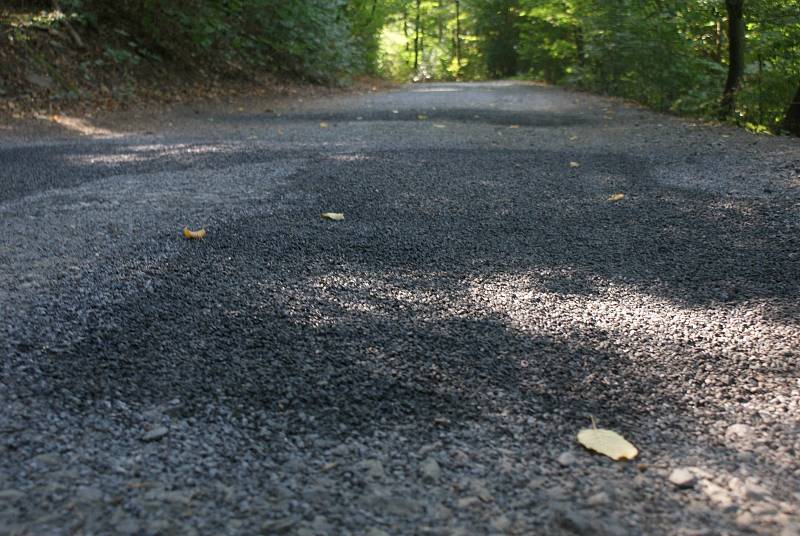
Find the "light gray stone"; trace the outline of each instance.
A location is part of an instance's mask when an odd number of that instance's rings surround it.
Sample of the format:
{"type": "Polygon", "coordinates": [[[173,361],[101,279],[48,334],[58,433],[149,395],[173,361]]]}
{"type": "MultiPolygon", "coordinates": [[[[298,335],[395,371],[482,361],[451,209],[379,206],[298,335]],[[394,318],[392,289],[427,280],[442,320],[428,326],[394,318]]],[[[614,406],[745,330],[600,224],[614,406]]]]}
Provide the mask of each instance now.
{"type": "Polygon", "coordinates": [[[668,479],[672,484],[681,489],[687,489],[692,487],[697,483],[697,478],[693,472],[687,468],[676,468],[669,473],[668,479]]]}
{"type": "Polygon", "coordinates": [[[509,518],[504,514],[495,517],[490,520],[490,525],[495,531],[502,532],[506,532],[511,526],[511,522],[509,518]]]}
{"type": "Polygon", "coordinates": [[[266,536],[274,534],[285,534],[290,532],[294,528],[297,523],[297,520],[293,518],[283,518],[279,519],[265,521],[261,526],[261,534],[266,536]]]}
{"type": "Polygon", "coordinates": [[[148,431],[142,435],[142,441],[147,442],[152,442],[160,440],[168,435],[169,431],[166,427],[162,426],[158,426],[148,431]]]}
{"type": "Polygon", "coordinates": [[[485,481],[481,479],[471,479],[469,483],[469,488],[474,495],[478,497],[481,501],[486,502],[490,502],[494,500],[493,496],[489,490],[485,481]]]}
{"type": "Polygon", "coordinates": [[[599,506],[605,506],[611,503],[611,499],[608,493],[604,492],[599,492],[594,494],[588,498],[587,503],[590,506],[596,507],[599,506]]]}
{"type": "Polygon", "coordinates": [[[752,437],[754,432],[753,428],[747,424],[737,423],[730,426],[726,429],[725,435],[726,439],[730,440],[743,439],[748,439],[752,437]]]}
{"type": "Polygon", "coordinates": [[[82,502],[98,502],[102,500],[104,495],[102,491],[99,488],[91,486],[80,486],[76,491],[75,495],[78,500],[82,502]]]}
{"type": "Polygon", "coordinates": [[[427,458],[420,466],[420,474],[423,481],[429,484],[435,484],[440,480],[442,472],[440,466],[436,460],[432,458],[427,458]]]}
{"type": "Polygon", "coordinates": [[[566,467],[574,464],[577,460],[575,456],[572,452],[564,452],[560,454],[557,460],[560,465],[566,467]]]}

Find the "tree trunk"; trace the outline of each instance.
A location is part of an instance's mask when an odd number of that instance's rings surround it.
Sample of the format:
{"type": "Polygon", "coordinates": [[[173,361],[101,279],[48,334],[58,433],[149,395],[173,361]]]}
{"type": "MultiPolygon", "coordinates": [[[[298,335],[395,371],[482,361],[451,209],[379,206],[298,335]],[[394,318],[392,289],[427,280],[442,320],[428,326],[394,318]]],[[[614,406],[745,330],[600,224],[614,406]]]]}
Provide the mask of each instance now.
{"type": "Polygon", "coordinates": [[[729,61],[728,72],[720,108],[720,116],[724,118],[734,114],[736,93],[740,86],[745,66],[745,25],[743,13],[744,0],[725,0],[728,19],[729,61]]]}
{"type": "Polygon", "coordinates": [[[575,37],[576,53],[578,57],[578,61],[580,66],[584,66],[586,58],[585,55],[585,42],[582,27],[580,24],[575,27],[575,37]]]}
{"type": "Polygon", "coordinates": [[[461,55],[460,36],[461,32],[460,19],[460,0],[455,0],[456,13],[455,46],[457,65],[460,71],[461,63],[461,55]]]}
{"type": "Polygon", "coordinates": [[[800,86],[798,89],[792,101],[787,110],[785,117],[782,122],[781,127],[795,135],[800,136],[800,86]]]}
{"type": "Polygon", "coordinates": [[[419,63],[419,55],[420,33],[420,6],[421,0],[416,0],[415,32],[414,39],[414,58],[413,69],[415,74],[418,73],[419,63]]]}
{"type": "Polygon", "coordinates": [[[445,4],[443,0],[439,0],[438,6],[439,8],[439,12],[437,15],[437,33],[438,43],[441,44],[443,40],[444,36],[444,21],[443,17],[445,8],[445,4]]]}
{"type": "Polygon", "coordinates": [[[406,46],[405,47],[406,51],[410,50],[409,38],[408,19],[408,10],[404,6],[402,11],[403,17],[403,30],[406,42],[406,46]]]}

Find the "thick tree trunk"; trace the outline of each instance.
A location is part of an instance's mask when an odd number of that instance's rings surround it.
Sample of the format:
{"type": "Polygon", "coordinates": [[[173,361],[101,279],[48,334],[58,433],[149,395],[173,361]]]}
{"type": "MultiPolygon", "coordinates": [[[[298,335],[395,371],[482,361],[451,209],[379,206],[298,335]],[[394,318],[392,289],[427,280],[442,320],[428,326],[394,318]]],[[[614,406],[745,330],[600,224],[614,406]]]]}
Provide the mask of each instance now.
{"type": "Polygon", "coordinates": [[[743,13],[744,9],[744,0],[725,0],[728,19],[729,61],[728,72],[720,108],[720,115],[727,118],[734,113],[736,94],[740,86],[745,66],[745,25],[743,13]]]}
{"type": "Polygon", "coordinates": [[[781,125],[781,127],[795,135],[800,136],[800,88],[799,86],[793,100],[789,106],[781,125]]]}

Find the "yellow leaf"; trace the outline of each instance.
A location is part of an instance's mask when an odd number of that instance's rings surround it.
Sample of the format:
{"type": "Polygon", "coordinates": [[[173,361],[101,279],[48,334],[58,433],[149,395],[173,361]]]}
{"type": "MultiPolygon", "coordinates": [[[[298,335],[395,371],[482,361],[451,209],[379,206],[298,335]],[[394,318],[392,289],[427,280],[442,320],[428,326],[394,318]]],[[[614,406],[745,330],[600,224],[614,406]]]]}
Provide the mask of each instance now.
{"type": "Polygon", "coordinates": [[[615,202],[623,200],[626,196],[622,193],[613,193],[607,200],[610,202],[615,202]]]}
{"type": "Polygon", "coordinates": [[[580,167],[580,163],[573,161],[572,160],[569,164],[570,167],[572,168],[576,168],[580,167]]]}
{"type": "Polygon", "coordinates": [[[607,456],[614,460],[630,460],[636,457],[638,453],[637,448],[616,432],[610,430],[593,428],[591,429],[581,429],[577,435],[577,441],[586,448],[607,456]]]}
{"type": "Polygon", "coordinates": [[[570,141],[574,141],[578,139],[578,136],[576,135],[570,135],[569,138],[570,141]]]}
{"type": "Polygon", "coordinates": [[[329,128],[329,124],[326,122],[320,122],[319,125],[319,127],[324,129],[325,128],[329,128]]]}
{"type": "Polygon", "coordinates": [[[428,116],[424,114],[419,114],[418,116],[417,114],[417,119],[420,120],[426,120],[428,116]]]}
{"type": "Polygon", "coordinates": [[[184,227],[183,232],[183,236],[188,239],[202,239],[205,237],[206,233],[205,229],[200,229],[196,231],[191,231],[188,227],[184,227]]]}
{"type": "Polygon", "coordinates": [[[516,129],[520,128],[520,126],[515,124],[513,124],[508,127],[511,129],[516,129]]]}
{"type": "Polygon", "coordinates": [[[343,213],[327,212],[321,214],[321,218],[336,221],[343,221],[345,218],[343,213]]]}

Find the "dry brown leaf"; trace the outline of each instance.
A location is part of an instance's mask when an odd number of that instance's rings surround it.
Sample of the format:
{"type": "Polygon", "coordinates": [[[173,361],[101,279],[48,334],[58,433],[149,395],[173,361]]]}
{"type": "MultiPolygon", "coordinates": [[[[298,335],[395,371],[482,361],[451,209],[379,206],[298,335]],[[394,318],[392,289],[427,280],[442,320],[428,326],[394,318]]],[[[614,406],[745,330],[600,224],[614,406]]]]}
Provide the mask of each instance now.
{"type": "Polygon", "coordinates": [[[622,193],[615,193],[608,197],[607,201],[612,202],[616,202],[625,199],[625,195],[622,193]]]}
{"type": "Polygon", "coordinates": [[[344,213],[326,212],[321,214],[321,218],[334,221],[343,221],[345,218],[344,213]]]}
{"type": "Polygon", "coordinates": [[[191,231],[188,227],[184,227],[183,232],[183,236],[188,239],[202,239],[205,237],[206,233],[205,229],[200,229],[196,231],[191,231]]]}

